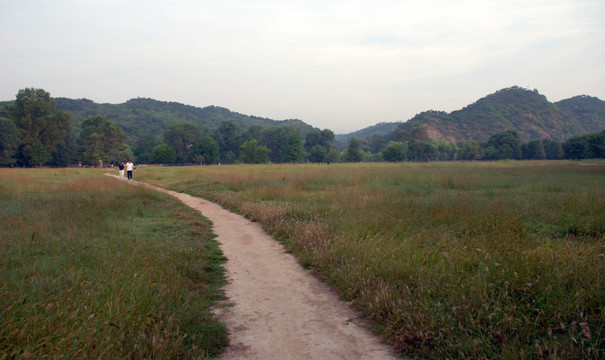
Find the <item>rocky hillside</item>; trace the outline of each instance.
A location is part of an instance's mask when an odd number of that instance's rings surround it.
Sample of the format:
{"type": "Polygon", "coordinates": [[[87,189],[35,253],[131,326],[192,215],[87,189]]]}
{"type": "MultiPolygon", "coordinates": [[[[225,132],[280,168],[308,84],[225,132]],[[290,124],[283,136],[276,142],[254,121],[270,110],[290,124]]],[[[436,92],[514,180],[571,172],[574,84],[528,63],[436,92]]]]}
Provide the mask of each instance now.
{"type": "MultiPolygon", "coordinates": [[[[503,89],[480,99],[474,103],[451,113],[436,111],[422,112],[406,122],[396,123],[397,127],[391,135],[402,130],[410,132],[414,127],[425,127],[431,140],[439,140],[458,143],[470,140],[486,142],[492,134],[508,130],[516,130],[522,141],[549,139],[562,141],[574,136],[605,130],[605,102],[597,98],[588,96],[578,96],[554,103],[550,102],[536,90],[528,90],[516,86],[503,89]]],[[[364,129],[352,134],[360,138],[372,135],[372,131],[364,129]]],[[[384,129],[385,125],[375,126],[384,129]]],[[[343,135],[336,139],[342,141],[343,135]]]]}

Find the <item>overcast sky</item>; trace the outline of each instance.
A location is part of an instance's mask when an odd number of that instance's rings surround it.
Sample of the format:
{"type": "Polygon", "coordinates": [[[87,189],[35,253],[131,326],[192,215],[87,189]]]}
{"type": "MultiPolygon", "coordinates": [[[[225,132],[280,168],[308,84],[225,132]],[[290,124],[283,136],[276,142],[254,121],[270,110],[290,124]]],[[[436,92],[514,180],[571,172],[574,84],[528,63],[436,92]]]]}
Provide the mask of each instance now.
{"type": "Polygon", "coordinates": [[[203,107],[211,105],[221,106],[240,113],[279,120],[296,118],[321,129],[328,128],[338,133],[352,132],[381,122],[405,121],[425,110],[454,111],[498,90],[515,85],[540,91],[552,102],[583,94],[605,99],[605,0],[397,0],[312,0],[300,1],[212,0],[139,1],[121,0],[0,0],[0,100],[13,100],[19,90],[27,87],[42,88],[54,97],[85,98],[101,103],[122,103],[132,98],[145,97],[203,107]]]}

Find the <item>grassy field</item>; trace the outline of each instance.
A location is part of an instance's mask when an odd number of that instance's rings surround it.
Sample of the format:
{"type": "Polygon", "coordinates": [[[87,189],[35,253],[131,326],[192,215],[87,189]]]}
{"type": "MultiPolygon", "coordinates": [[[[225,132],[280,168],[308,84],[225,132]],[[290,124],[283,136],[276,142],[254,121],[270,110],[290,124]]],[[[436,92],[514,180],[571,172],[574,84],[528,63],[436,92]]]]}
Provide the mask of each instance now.
{"type": "Polygon", "coordinates": [[[212,319],[208,306],[222,297],[218,288],[224,281],[220,265],[224,260],[210,232],[210,225],[205,219],[173,198],[141,187],[136,187],[102,175],[106,170],[72,169],[0,169],[0,359],[30,359],[53,358],[78,359],[93,358],[172,359],[176,358],[203,359],[219,352],[227,343],[226,328],[212,319]]]}
{"type": "Polygon", "coordinates": [[[189,167],[185,168],[139,168],[135,176],[140,180],[214,200],[261,223],[308,267],[312,268],[370,321],[376,330],[404,354],[435,359],[517,359],[536,358],[591,359],[605,358],[605,162],[481,162],[470,163],[282,165],[189,167]]]}

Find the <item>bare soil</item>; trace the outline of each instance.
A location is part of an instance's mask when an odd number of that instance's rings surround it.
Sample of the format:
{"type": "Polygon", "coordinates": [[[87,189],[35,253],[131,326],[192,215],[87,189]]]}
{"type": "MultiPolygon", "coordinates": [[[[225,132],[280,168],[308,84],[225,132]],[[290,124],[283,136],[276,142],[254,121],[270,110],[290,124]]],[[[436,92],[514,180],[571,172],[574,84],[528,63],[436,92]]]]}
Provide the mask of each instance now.
{"type": "Polygon", "coordinates": [[[397,359],[391,348],[381,342],[363,327],[356,314],[340,300],[335,292],[312,275],[310,271],[303,269],[294,257],[285,251],[282,245],[266,234],[259,224],[254,223],[239,215],[230,212],[207,200],[145,184],[155,189],[172,195],[190,207],[199,211],[213,223],[213,231],[227,260],[225,267],[228,284],[223,289],[228,300],[216,307],[215,315],[228,329],[230,344],[219,358],[224,360],[237,359],[397,359]]]}

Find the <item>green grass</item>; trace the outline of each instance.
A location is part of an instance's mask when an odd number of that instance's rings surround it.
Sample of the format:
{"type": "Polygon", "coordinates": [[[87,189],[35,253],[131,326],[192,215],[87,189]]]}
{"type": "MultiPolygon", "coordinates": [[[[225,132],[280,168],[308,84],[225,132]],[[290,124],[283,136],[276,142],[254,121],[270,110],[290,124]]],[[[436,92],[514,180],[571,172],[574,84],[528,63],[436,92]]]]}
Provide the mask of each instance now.
{"type": "Polygon", "coordinates": [[[21,358],[133,358],[137,359],[208,358],[220,352],[227,342],[226,328],[212,319],[209,307],[222,296],[218,288],[224,281],[220,264],[224,260],[210,231],[210,223],[200,215],[169,196],[103,176],[100,170],[48,169],[0,169],[0,336],[0,359],[21,358]]]}
{"type": "Polygon", "coordinates": [[[404,354],[435,359],[523,359],[528,358],[597,359],[605,356],[605,162],[514,162],[489,163],[361,164],[227,166],[175,168],[149,168],[137,174],[138,179],[214,200],[259,222],[294,253],[303,265],[312,268],[370,321],[374,329],[404,354]]]}

